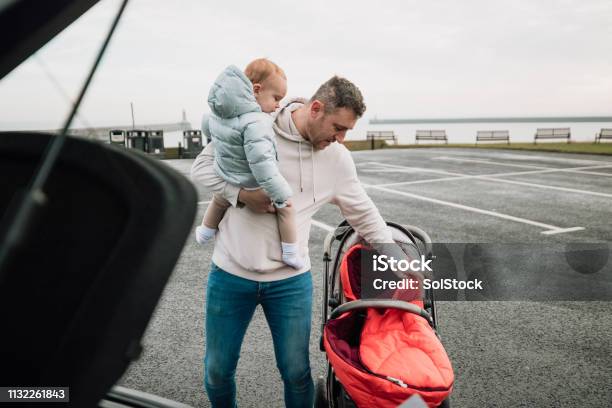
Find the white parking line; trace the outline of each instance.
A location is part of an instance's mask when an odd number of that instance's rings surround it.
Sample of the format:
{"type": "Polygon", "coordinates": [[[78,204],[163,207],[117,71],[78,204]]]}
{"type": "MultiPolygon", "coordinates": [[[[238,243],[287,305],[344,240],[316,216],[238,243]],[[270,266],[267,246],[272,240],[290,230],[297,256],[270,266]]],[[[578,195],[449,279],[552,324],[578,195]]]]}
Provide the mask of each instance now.
{"type": "Polygon", "coordinates": [[[612,173],[602,173],[581,171],[584,170],[602,168],[611,168],[612,164],[604,164],[571,168],[555,168],[543,166],[539,166],[524,164],[517,164],[497,162],[486,160],[472,159],[458,158],[454,158],[443,156],[432,158],[432,160],[457,161],[462,162],[470,162],[501,166],[525,168],[534,168],[542,170],[544,172],[567,172],[605,176],[612,176],[612,173]]]}
{"type": "Polygon", "coordinates": [[[603,168],[612,168],[612,164],[608,165],[589,166],[569,168],[554,168],[543,170],[538,170],[519,172],[499,173],[491,174],[488,176],[495,177],[512,176],[516,175],[531,174],[539,174],[559,172],[566,172],[589,175],[594,175],[601,176],[612,177],[612,173],[608,173],[590,172],[584,170],[603,168]]]}
{"type": "MultiPolygon", "coordinates": [[[[559,171],[570,172],[574,172],[578,174],[583,174],[594,175],[599,176],[612,177],[612,173],[604,173],[596,172],[584,171],[580,169],[582,168],[575,168],[571,169],[564,169],[559,171]]],[[[590,166],[584,167],[585,171],[587,169],[608,168],[612,168],[612,165],[602,165],[598,166],[590,166]]]]}
{"type": "Polygon", "coordinates": [[[419,167],[407,166],[390,165],[390,164],[374,162],[366,162],[365,164],[369,165],[373,164],[379,168],[360,168],[360,171],[365,172],[379,173],[390,172],[399,172],[412,173],[416,172],[431,173],[447,175],[464,176],[464,174],[460,173],[456,173],[440,170],[419,167]],[[381,169],[380,166],[387,167],[387,169],[381,169]]]}
{"type": "Polygon", "coordinates": [[[484,164],[501,166],[514,167],[525,168],[548,169],[552,169],[551,167],[531,165],[525,164],[516,164],[496,162],[488,160],[474,159],[459,158],[444,156],[440,156],[438,157],[433,157],[432,160],[450,161],[467,162],[479,163],[484,164]]]}
{"type": "MultiPolygon", "coordinates": [[[[457,173],[448,172],[448,174],[458,174],[457,176],[433,179],[428,179],[412,181],[380,184],[379,186],[384,187],[402,185],[420,184],[424,183],[444,181],[488,177],[500,177],[524,175],[552,173],[557,172],[571,171],[568,169],[558,169],[537,170],[517,172],[495,173],[484,176],[480,175],[461,175],[457,173]]],[[[583,171],[577,171],[583,169],[607,168],[612,167],[612,165],[605,165],[603,166],[589,166],[577,168],[573,168],[577,174],[592,175],[612,177],[612,173],[602,173],[583,171]]],[[[365,172],[393,172],[394,170],[390,168],[386,169],[380,169],[378,170],[375,169],[359,170],[365,172]]],[[[396,169],[400,172],[404,172],[408,173],[410,171],[403,171],[396,169]]],[[[386,164],[380,164],[378,165],[393,166],[386,164]]]]}
{"type": "MultiPolygon", "coordinates": [[[[509,184],[522,185],[530,187],[568,192],[585,195],[599,196],[601,197],[612,198],[612,194],[562,187],[512,180],[502,179],[497,177],[513,175],[532,174],[537,171],[506,173],[500,173],[488,175],[468,175],[450,172],[436,171],[439,173],[445,173],[456,177],[450,177],[438,179],[422,180],[399,183],[389,183],[377,185],[381,187],[416,184],[421,184],[429,182],[448,181],[466,179],[477,179],[509,184]]],[[[403,172],[407,169],[414,169],[414,167],[407,167],[383,163],[369,162],[388,169],[383,171],[399,171],[403,172]]],[[[545,170],[539,170],[536,172],[542,172],[557,171],[557,169],[549,169],[545,170]]]]}
{"type": "Polygon", "coordinates": [[[527,219],[496,212],[481,209],[451,202],[422,196],[420,195],[390,189],[374,185],[363,184],[365,188],[369,188],[394,194],[413,198],[438,204],[473,212],[525,224],[526,224],[535,226],[546,229],[540,233],[547,235],[582,230],[586,229],[583,227],[578,227],[564,228],[527,219]]]}
{"type": "Polygon", "coordinates": [[[592,191],[576,189],[547,185],[512,180],[493,178],[495,177],[481,176],[480,179],[511,184],[521,185],[531,187],[561,191],[585,195],[597,196],[601,197],[612,198],[612,194],[603,193],[592,191]]]}
{"type": "Polygon", "coordinates": [[[465,179],[474,178],[474,176],[456,176],[454,177],[446,177],[434,179],[427,179],[411,181],[404,182],[388,183],[382,184],[378,184],[375,186],[383,187],[398,186],[402,185],[425,184],[427,183],[438,182],[456,180],[460,180],[465,179]]]}
{"type": "Polygon", "coordinates": [[[554,157],[551,155],[544,156],[531,154],[525,154],[494,152],[489,152],[485,153],[472,151],[466,154],[464,153],[447,151],[444,155],[463,157],[482,157],[492,159],[507,159],[519,161],[534,161],[534,160],[553,163],[557,162],[565,164],[573,163],[579,165],[590,165],[603,163],[606,161],[600,160],[577,159],[566,157],[554,157]]]}
{"type": "Polygon", "coordinates": [[[336,228],[322,222],[312,219],[311,222],[312,225],[320,228],[326,231],[330,232],[335,230],[336,228]]]}
{"type": "Polygon", "coordinates": [[[552,235],[569,232],[583,230],[586,228],[580,227],[573,227],[571,228],[553,230],[546,231],[540,232],[545,235],[552,235]]]}

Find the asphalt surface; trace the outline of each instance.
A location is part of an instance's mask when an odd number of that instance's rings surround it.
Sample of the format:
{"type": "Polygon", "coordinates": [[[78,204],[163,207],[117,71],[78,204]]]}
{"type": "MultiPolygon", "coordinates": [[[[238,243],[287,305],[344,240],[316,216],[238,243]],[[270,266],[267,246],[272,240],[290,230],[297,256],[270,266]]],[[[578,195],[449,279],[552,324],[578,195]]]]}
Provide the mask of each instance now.
{"type": "MultiPolygon", "coordinates": [[[[440,334],[455,369],[456,380],[452,400],[453,407],[612,407],[612,303],[608,301],[588,301],[592,278],[609,298],[611,261],[607,257],[612,239],[612,158],[598,156],[529,152],[437,148],[357,152],[353,155],[361,179],[385,219],[405,224],[417,225],[427,231],[435,242],[453,244],[456,249],[467,243],[503,244],[520,243],[543,248],[592,243],[608,248],[598,270],[564,275],[563,285],[575,288],[579,301],[485,301],[437,301],[440,334]]],[[[145,335],[143,355],[125,374],[119,384],[199,407],[209,406],[202,384],[202,363],[205,347],[203,321],[204,297],[212,247],[199,247],[190,237],[145,335]]],[[[237,372],[238,402],[243,407],[283,407],[282,381],[275,365],[271,336],[262,312],[258,309],[246,335],[237,372]]],[[[317,348],[320,331],[322,284],[322,246],[327,230],[312,226],[310,248],[315,287],[311,344],[311,361],[314,378],[324,374],[326,358],[317,348]]],[[[329,204],[314,219],[330,227],[343,220],[338,210],[329,204]]],[[[461,275],[467,273],[465,254],[450,251],[461,275]]],[[[165,162],[184,174],[189,174],[191,159],[165,162]]],[[[195,222],[200,223],[206,204],[202,203],[195,222]]],[[[211,196],[200,189],[201,202],[207,201],[211,196]]]]}

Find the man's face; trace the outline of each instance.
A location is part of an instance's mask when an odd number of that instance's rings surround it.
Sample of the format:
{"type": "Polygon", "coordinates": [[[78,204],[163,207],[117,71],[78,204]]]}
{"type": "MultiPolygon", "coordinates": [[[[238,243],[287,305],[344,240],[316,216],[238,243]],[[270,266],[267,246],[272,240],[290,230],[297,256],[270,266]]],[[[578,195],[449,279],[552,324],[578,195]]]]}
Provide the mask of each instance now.
{"type": "Polygon", "coordinates": [[[338,108],[331,112],[325,113],[321,102],[316,100],[311,103],[309,115],[309,139],[314,148],[320,150],[324,149],[335,142],[342,143],[346,136],[346,132],[354,127],[357,120],[355,113],[351,109],[345,108],[338,108]]]}

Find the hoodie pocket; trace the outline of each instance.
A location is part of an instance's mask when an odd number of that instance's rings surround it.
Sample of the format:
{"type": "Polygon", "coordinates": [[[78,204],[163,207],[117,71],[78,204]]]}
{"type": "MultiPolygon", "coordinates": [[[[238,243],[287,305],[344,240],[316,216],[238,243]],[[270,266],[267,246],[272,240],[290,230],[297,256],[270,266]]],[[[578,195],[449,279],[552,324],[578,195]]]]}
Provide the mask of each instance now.
{"type": "Polygon", "coordinates": [[[269,272],[284,266],[281,260],[281,247],[276,214],[257,214],[247,208],[230,208],[219,226],[218,244],[223,246],[225,254],[244,269],[257,272],[269,272]]]}

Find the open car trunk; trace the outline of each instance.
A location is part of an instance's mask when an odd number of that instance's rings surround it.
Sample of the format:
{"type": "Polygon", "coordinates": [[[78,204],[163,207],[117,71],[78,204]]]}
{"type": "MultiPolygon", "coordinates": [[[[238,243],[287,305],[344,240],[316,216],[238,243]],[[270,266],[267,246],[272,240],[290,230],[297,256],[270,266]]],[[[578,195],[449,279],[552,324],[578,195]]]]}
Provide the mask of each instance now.
{"type": "MultiPolygon", "coordinates": [[[[0,132],[0,247],[9,248],[0,265],[0,319],[3,323],[0,339],[0,386],[39,387],[69,387],[69,402],[57,406],[92,407],[186,407],[182,404],[149,394],[115,386],[133,359],[137,359],[141,351],[140,341],[192,227],[197,208],[197,194],[192,184],[183,176],[169,167],[145,155],[82,139],[67,137],[40,192],[36,210],[30,213],[25,224],[15,222],[30,193],[32,182],[57,135],[31,132],[0,132]]],[[[97,0],[8,0],[0,3],[0,80],[95,4],[97,0]]],[[[20,403],[20,406],[40,406],[40,403],[20,403]]]]}

